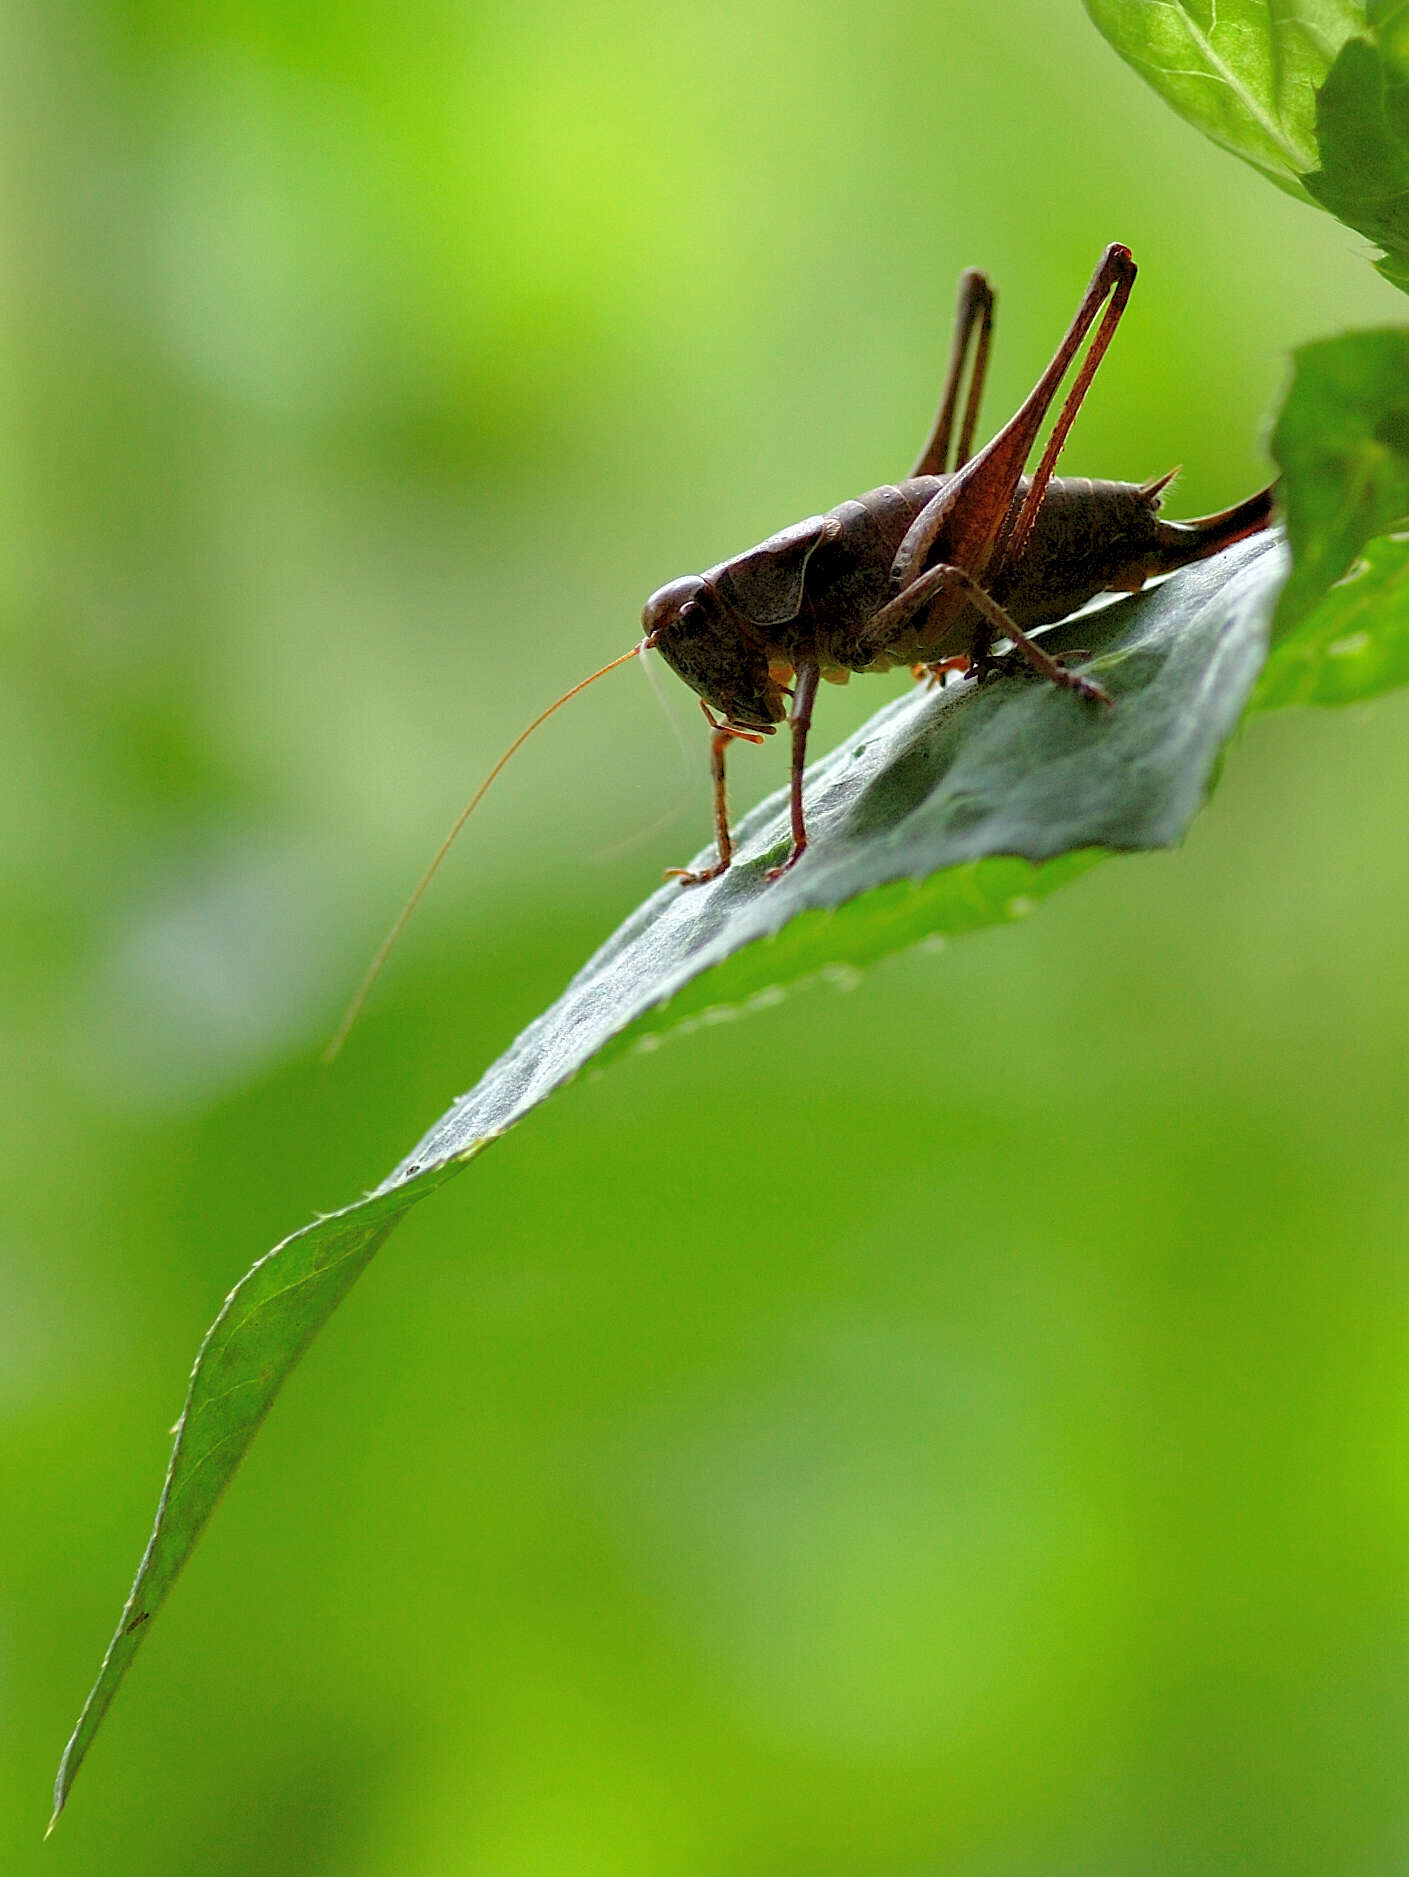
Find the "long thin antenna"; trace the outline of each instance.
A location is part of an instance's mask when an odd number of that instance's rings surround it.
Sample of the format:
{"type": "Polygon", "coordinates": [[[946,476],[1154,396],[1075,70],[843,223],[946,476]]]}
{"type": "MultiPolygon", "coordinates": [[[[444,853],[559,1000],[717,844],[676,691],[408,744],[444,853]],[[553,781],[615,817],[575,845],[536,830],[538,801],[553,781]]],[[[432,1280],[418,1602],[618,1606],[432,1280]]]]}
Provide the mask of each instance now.
{"type": "Polygon", "coordinates": [[[530,722],[505,750],[456,819],[375,953],[321,1060],[329,1064],[337,1057],[390,953],[459,834],[501,771],[522,745],[552,714],[599,678],[641,653],[644,640],[569,689],[530,722]]]}

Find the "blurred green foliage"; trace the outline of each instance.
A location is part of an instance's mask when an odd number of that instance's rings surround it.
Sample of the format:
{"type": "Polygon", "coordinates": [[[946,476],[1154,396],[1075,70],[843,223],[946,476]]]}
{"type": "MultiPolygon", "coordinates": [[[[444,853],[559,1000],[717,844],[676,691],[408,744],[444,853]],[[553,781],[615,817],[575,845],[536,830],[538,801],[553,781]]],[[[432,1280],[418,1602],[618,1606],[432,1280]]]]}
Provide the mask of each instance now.
{"type": "MultiPolygon", "coordinates": [[[[1031,920],[694,1036],[575,1086],[401,1231],[298,1373],[137,1671],[58,1836],[39,1851],[50,1772],[144,1532],[193,1345],[236,1275],[291,1224],[366,1187],[707,827],[706,791],[629,675],[557,720],[479,825],[337,1072],[314,1057],[362,958],[469,782],[541,702],[630,640],[647,590],[908,465],[929,420],[957,269],[981,263],[1003,292],[989,419],[1024,392],[1107,239],[1135,249],[1142,283],[1066,458],[1074,472],[1140,477],[1184,461],[1176,514],[1231,502],[1265,473],[1257,436],[1293,345],[1400,307],[1334,224],[1277,195],[1158,109],[1072,6],[678,7],[57,4],[11,9],[4,85],[3,387],[4,1032],[17,1094],[8,1135],[2,1431],[10,1486],[3,1691],[5,1868],[54,1872],[944,1873],[1377,1871],[1404,1860],[1405,1327],[1405,702],[1256,723],[1184,853],[1106,867],[1031,920]]],[[[827,698],[822,736],[869,715],[881,685],[827,698]]],[[[772,751],[736,765],[739,797],[777,779],[772,751]]]]}

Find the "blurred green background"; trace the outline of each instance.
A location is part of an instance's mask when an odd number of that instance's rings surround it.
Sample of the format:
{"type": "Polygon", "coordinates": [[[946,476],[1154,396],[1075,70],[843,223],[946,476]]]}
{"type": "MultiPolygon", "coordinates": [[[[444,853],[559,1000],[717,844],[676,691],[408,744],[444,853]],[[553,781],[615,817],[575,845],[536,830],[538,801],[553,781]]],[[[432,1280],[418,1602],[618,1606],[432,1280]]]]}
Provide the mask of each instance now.
{"type": "MultiPolygon", "coordinates": [[[[1110,864],[1019,926],[891,965],[579,1081],[404,1225],[294,1378],[111,1714],[55,1840],[39,1849],[53,1769],[145,1541],[190,1358],[227,1288],[275,1238],[375,1183],[710,824],[694,700],[671,688],[691,767],[637,674],[620,673],[544,731],[467,837],[334,1071],[315,1056],[386,920],[487,760],[556,691],[632,641],[646,592],[908,467],[932,415],[958,269],[981,263],[1001,289],[988,428],[1029,388],[1106,241],[1129,242],[1143,278],[1065,458],[1072,472],[1139,478],[1185,464],[1172,514],[1222,507],[1267,476],[1259,441],[1295,342],[1403,315],[1354,236],[1288,200],[1178,123],[1099,40],[1075,0],[556,4],[33,1],[4,11],[1,476],[4,1038],[15,1095],[4,1136],[0,1415],[7,1478],[0,1699],[3,1868],[15,1872],[928,1877],[1392,1871],[1409,1862],[1405,1271],[1409,701],[1256,723],[1184,852],[1110,864]]],[[[898,674],[823,699],[822,746],[881,703],[898,674]]],[[[740,806],[781,779],[783,749],[737,754],[740,806]]]]}

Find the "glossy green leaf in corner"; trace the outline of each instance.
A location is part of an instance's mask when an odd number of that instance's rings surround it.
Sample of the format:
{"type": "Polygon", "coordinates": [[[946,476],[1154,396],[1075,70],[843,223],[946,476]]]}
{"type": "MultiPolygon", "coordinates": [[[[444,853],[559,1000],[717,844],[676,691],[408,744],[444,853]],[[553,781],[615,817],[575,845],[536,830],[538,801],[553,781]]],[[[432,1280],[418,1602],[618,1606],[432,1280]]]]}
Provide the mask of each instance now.
{"type": "Polygon", "coordinates": [[[1265,534],[1173,576],[1159,588],[1057,628],[1044,643],[1084,649],[1119,707],[1110,713],[1027,676],[933,692],[919,687],[888,706],[807,774],[812,846],[803,865],[770,886],[765,872],[788,848],[787,798],[776,795],[739,822],[735,866],[708,887],[658,889],[582,970],[560,998],[440,1121],[374,1195],[297,1233],[258,1262],[230,1295],[197,1356],[150,1545],[59,1772],[55,1817],[123,1677],[288,1373],[394,1225],[410,1207],[592,1061],[654,1043],[664,1030],[772,998],[800,978],[854,970],[915,943],[1023,917],[1040,898],[1114,851],[1168,846],[1178,841],[1198,810],[1265,657],[1269,620],[1287,568],[1284,547],[1265,534]]]}
{"type": "Polygon", "coordinates": [[[1342,47],[1318,94],[1316,122],[1318,166],[1301,179],[1313,199],[1385,250],[1376,267],[1398,288],[1409,292],[1409,7],[1404,0],[1369,0],[1365,36],[1353,37],[1342,47]]]}
{"type": "Polygon", "coordinates": [[[1283,470],[1282,502],[1294,566],[1278,607],[1274,628],[1276,651],[1257,689],[1256,707],[1295,702],[1339,702],[1365,698],[1409,679],[1409,541],[1391,532],[1409,516],[1409,329],[1388,329],[1315,342],[1296,352],[1294,381],[1273,432],[1272,451],[1283,470]]]}
{"type": "Polygon", "coordinates": [[[1308,200],[1302,178],[1317,166],[1316,93],[1347,40],[1366,29],[1366,9],[1358,0],[1083,0],[1089,15],[1108,42],[1182,117],[1290,193],[1308,200]]]}

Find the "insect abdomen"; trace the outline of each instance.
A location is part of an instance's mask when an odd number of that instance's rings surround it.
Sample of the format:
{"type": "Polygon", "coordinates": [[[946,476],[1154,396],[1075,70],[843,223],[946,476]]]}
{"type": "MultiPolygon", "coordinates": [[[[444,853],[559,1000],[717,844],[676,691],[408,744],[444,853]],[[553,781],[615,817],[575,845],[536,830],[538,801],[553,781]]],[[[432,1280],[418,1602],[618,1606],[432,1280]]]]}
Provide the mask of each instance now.
{"type": "Polygon", "coordinates": [[[1059,620],[1103,591],[1137,591],[1149,579],[1210,555],[1266,526],[1273,506],[1270,487],[1226,512],[1181,523],[1164,522],[1157,512],[1168,477],[1139,485],[1074,478],[1053,479],[1018,563],[998,576],[992,592],[1020,627],[1027,628],[1059,620]]]}

